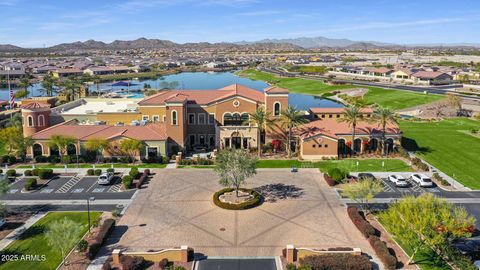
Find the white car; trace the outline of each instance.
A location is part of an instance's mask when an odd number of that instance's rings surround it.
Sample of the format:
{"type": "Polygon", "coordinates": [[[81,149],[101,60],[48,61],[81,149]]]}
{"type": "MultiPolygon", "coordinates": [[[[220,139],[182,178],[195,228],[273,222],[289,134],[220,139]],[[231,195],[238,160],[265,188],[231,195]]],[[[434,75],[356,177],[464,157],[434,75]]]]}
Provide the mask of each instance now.
{"type": "Polygon", "coordinates": [[[107,185],[111,184],[112,180],[114,176],[114,174],[110,172],[106,173],[104,173],[99,176],[98,179],[98,184],[103,185],[107,185]]]}
{"type": "Polygon", "coordinates": [[[408,182],[407,181],[403,176],[397,174],[395,175],[389,175],[388,178],[389,181],[395,184],[395,186],[400,187],[406,187],[408,186],[408,182]]]}
{"type": "Polygon", "coordinates": [[[421,187],[431,187],[433,186],[433,182],[432,181],[429,177],[423,174],[412,174],[411,179],[415,182],[421,187]]]}

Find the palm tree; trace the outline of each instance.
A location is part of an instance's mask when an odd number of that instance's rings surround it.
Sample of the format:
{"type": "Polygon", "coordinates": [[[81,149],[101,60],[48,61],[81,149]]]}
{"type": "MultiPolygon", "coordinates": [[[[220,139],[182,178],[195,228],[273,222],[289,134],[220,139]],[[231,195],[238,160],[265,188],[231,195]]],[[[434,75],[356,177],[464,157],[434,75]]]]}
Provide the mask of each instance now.
{"type": "Polygon", "coordinates": [[[44,76],[42,83],[41,83],[43,88],[45,89],[46,93],[47,96],[51,96],[53,95],[54,87],[55,87],[58,80],[56,78],[49,74],[48,74],[44,76]]]}
{"type": "Polygon", "coordinates": [[[16,98],[22,98],[28,96],[29,93],[27,88],[31,86],[30,79],[26,77],[24,77],[20,79],[18,86],[23,89],[22,90],[21,92],[17,92],[15,95],[16,98]]]}
{"type": "Polygon", "coordinates": [[[356,133],[355,132],[358,121],[359,123],[362,119],[362,114],[359,107],[355,105],[351,105],[346,108],[345,109],[345,113],[344,117],[340,118],[337,119],[338,122],[343,122],[348,123],[349,126],[352,127],[352,140],[351,147],[352,153],[356,154],[355,153],[355,146],[354,148],[355,137],[356,133]]]}
{"type": "Polygon", "coordinates": [[[389,108],[385,108],[379,107],[374,111],[373,116],[374,119],[379,122],[382,128],[382,134],[381,143],[382,155],[386,154],[385,153],[385,138],[386,128],[387,124],[392,123],[396,124],[397,122],[397,117],[394,111],[390,110],[389,108]]]}
{"type": "Polygon", "coordinates": [[[268,128],[272,127],[273,123],[273,121],[271,118],[271,113],[266,111],[261,107],[258,107],[255,111],[254,113],[249,114],[249,118],[246,122],[250,125],[256,125],[258,128],[257,135],[258,151],[258,157],[260,157],[262,153],[262,149],[261,134],[268,128]]]}
{"type": "Polygon", "coordinates": [[[306,123],[308,121],[304,118],[304,114],[299,110],[298,110],[294,107],[289,105],[282,113],[281,118],[282,124],[288,133],[287,140],[287,150],[288,156],[290,159],[291,155],[292,130],[297,127],[301,125],[306,123]]]}
{"type": "Polygon", "coordinates": [[[104,150],[108,149],[110,144],[109,144],[108,140],[104,139],[96,138],[92,138],[87,141],[85,147],[88,150],[96,153],[97,164],[99,161],[100,157],[102,154],[104,150]]]}

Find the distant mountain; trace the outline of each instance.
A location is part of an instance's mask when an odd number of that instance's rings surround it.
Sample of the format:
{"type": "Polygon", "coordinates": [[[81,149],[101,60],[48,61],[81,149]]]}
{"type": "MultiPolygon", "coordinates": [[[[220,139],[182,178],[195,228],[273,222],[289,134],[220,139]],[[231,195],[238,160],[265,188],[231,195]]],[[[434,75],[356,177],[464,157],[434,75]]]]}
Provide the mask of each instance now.
{"type": "Polygon", "coordinates": [[[302,38],[288,39],[266,39],[258,41],[251,42],[243,41],[236,44],[243,44],[266,43],[288,43],[296,45],[300,47],[308,49],[315,48],[322,48],[326,47],[333,48],[345,48],[350,46],[361,45],[372,45],[382,47],[394,45],[386,43],[371,41],[354,41],[347,39],[332,39],[324,37],[300,37],[302,38]]]}
{"type": "Polygon", "coordinates": [[[116,40],[110,43],[105,43],[100,41],[90,40],[83,42],[64,43],[50,47],[47,49],[58,50],[77,50],[82,49],[86,50],[93,49],[138,49],[143,48],[147,49],[158,48],[164,48],[177,46],[177,44],[173,42],[166,40],[152,39],[141,38],[134,40],[130,41],[116,40]]]}
{"type": "Polygon", "coordinates": [[[0,44],[0,51],[8,52],[9,51],[18,51],[23,49],[23,48],[9,44],[0,44]]]}

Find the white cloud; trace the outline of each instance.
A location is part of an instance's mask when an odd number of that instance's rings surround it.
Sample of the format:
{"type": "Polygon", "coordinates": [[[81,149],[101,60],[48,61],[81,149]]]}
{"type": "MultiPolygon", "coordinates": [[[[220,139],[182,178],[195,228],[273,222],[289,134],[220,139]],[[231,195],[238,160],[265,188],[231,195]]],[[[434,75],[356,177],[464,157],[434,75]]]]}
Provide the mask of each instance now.
{"type": "Polygon", "coordinates": [[[1,5],[6,6],[12,6],[16,5],[19,1],[20,0],[0,0],[0,7],[1,5]]]}
{"type": "Polygon", "coordinates": [[[242,16],[265,16],[272,15],[281,14],[285,13],[285,11],[275,10],[265,10],[261,11],[255,11],[247,12],[237,13],[237,15],[242,16]]]}

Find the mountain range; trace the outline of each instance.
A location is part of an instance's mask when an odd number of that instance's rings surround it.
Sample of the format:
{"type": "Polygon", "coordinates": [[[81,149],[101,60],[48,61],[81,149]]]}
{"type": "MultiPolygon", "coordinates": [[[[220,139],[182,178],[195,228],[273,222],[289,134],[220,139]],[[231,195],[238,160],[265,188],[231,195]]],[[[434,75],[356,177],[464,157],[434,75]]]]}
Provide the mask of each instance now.
{"type": "MultiPolygon", "coordinates": [[[[410,47],[473,47],[480,48],[480,44],[467,43],[451,44],[415,44],[403,45],[373,41],[355,41],[347,39],[334,39],[323,37],[303,37],[291,39],[265,39],[257,41],[224,42],[220,43],[211,43],[205,42],[180,44],[167,40],[141,38],[134,40],[116,40],[110,43],[106,43],[101,41],[89,40],[83,42],[79,41],[70,43],[64,43],[45,48],[44,50],[58,51],[79,50],[95,50],[99,49],[108,50],[131,49],[171,49],[180,48],[191,49],[220,48],[225,49],[246,48],[251,47],[260,49],[265,48],[285,50],[300,50],[305,49],[328,48],[359,49],[367,50],[385,48],[390,49],[410,47]]],[[[20,51],[34,49],[40,48],[23,48],[8,44],[0,45],[0,51],[20,51]]]]}

